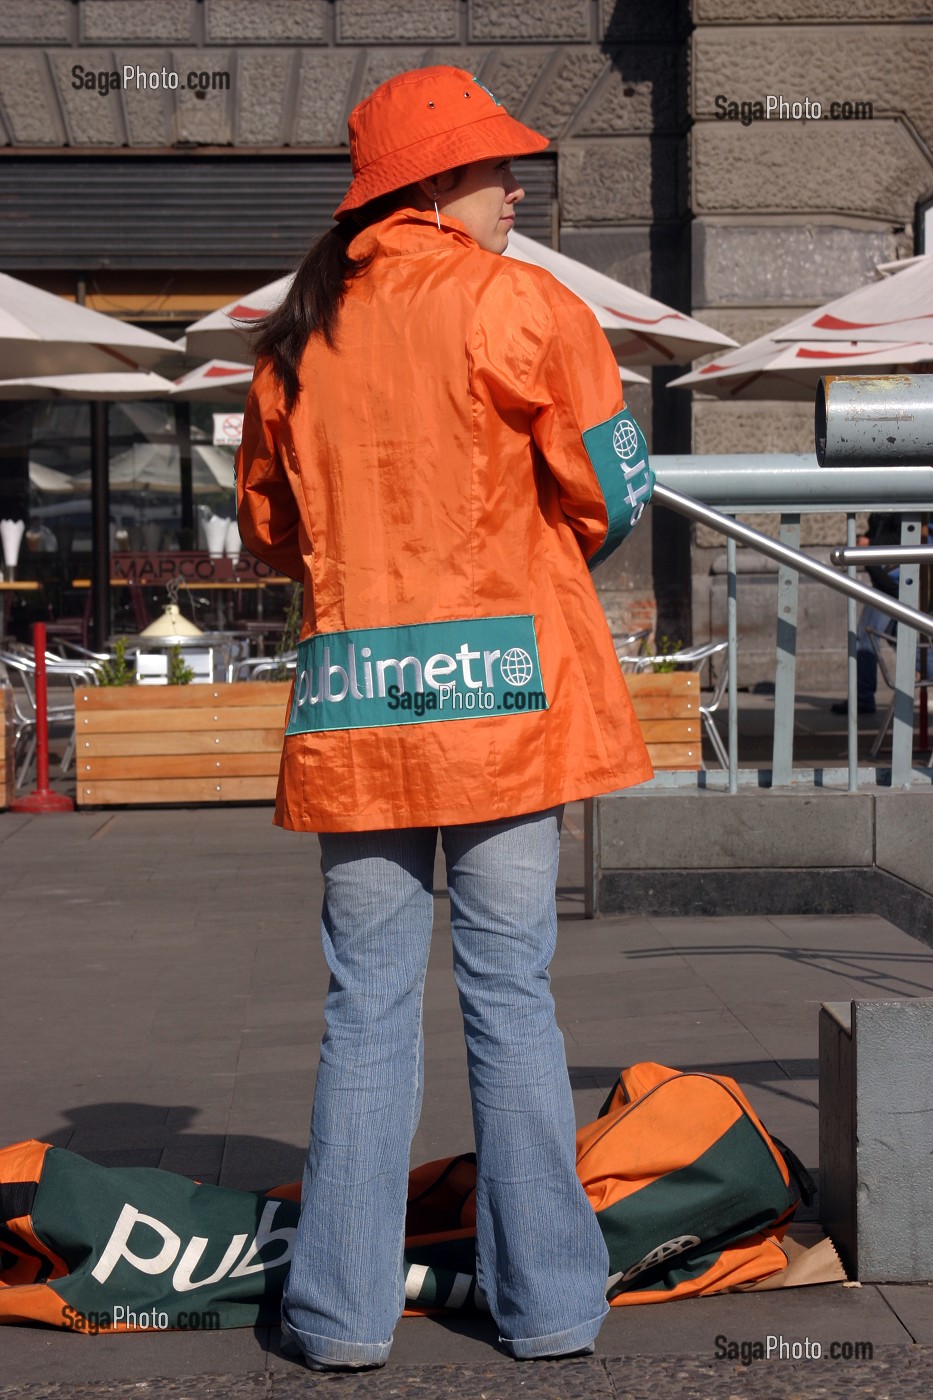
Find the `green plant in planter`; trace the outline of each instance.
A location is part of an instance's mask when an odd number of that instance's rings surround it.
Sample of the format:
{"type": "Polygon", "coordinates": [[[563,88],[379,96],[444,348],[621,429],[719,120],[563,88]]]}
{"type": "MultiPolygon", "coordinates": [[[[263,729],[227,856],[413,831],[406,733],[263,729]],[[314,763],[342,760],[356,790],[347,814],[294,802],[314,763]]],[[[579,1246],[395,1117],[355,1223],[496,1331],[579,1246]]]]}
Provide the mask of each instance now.
{"type": "Polygon", "coordinates": [[[113,655],[110,659],[99,663],[94,667],[97,677],[97,683],[101,686],[125,686],[135,682],[135,666],[127,659],[128,637],[119,637],[114,642],[113,655]]]}
{"type": "Polygon", "coordinates": [[[193,681],[195,673],[192,667],[186,663],[182,656],[181,645],[177,643],[169,649],[168,658],[167,681],[168,685],[187,685],[193,681]]]}
{"type": "Polygon", "coordinates": [[[297,646],[301,625],[303,589],[301,583],[294,583],[292,590],[291,597],[282,634],[274,652],[274,658],[277,664],[272,676],[273,680],[287,680],[290,674],[283,657],[297,646]]]}
{"type": "Polygon", "coordinates": [[[656,657],[661,658],[652,662],[651,668],[654,673],[670,673],[676,669],[678,662],[670,655],[680,650],[682,646],[681,639],[674,642],[665,634],[661,634],[659,638],[656,636],[654,652],[656,657]]]}

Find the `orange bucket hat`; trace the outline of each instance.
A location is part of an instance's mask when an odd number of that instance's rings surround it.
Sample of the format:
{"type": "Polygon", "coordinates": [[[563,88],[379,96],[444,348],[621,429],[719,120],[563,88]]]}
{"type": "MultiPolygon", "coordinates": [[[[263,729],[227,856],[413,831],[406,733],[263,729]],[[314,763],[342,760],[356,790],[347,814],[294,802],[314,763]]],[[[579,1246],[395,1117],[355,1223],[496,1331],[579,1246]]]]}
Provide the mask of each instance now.
{"type": "Polygon", "coordinates": [[[513,119],[492,93],[467,71],[447,66],[434,66],[402,73],[384,82],[352,111],[348,120],[353,180],[333,218],[338,219],[371,200],[448,169],[478,160],[530,154],[545,149],[549,139],[513,119]]]}

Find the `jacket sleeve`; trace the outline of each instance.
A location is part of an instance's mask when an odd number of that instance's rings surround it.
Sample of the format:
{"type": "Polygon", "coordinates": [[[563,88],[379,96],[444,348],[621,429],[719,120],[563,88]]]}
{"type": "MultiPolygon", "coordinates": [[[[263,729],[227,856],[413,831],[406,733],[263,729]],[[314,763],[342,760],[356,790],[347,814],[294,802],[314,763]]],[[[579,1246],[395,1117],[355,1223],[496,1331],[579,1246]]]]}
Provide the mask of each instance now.
{"type": "Polygon", "coordinates": [[[278,445],[282,435],[275,432],[276,425],[285,426],[284,403],[269,366],[260,363],[256,370],[245,408],[242,442],[236,457],[238,524],[243,543],[253,555],[290,578],[301,580],[304,575],[304,561],[299,545],[299,510],[278,445]]]}
{"type": "Polygon", "coordinates": [[[650,498],[654,483],[643,435],[624,405],[618,367],[604,334],[587,305],[561,287],[551,297],[552,314],[529,377],[527,394],[535,409],[532,432],[537,445],[558,484],[561,505],[591,568],[612,553],[633,529],[650,498]]]}

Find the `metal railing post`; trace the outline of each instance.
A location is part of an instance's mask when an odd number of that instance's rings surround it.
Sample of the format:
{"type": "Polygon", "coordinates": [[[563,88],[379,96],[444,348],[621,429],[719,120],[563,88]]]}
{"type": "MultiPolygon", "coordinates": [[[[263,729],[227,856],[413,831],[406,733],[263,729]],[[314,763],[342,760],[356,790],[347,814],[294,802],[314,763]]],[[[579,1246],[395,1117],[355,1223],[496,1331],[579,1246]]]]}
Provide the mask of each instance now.
{"type": "MultiPolygon", "coordinates": [[[[895,670],[895,703],[892,730],[892,748],[891,781],[892,787],[909,787],[912,782],[914,686],[917,650],[917,630],[900,621],[897,631],[895,670]]],[[[919,565],[915,564],[901,564],[898,597],[901,603],[916,607],[919,602],[919,565]]],[[[920,542],[920,520],[917,514],[904,514],[901,523],[901,543],[902,547],[917,546],[920,542]]]]}
{"type": "MultiPolygon", "coordinates": [[[[779,567],[777,595],[776,657],[772,775],[772,786],[784,786],[792,783],[796,672],[797,628],[799,585],[799,572],[783,563],[779,567]]],[[[788,547],[800,550],[800,513],[782,513],[780,520],[780,540],[788,547]]]]}
{"type": "Polygon", "coordinates": [[[727,536],[727,619],[728,699],[728,784],[730,793],[738,793],[738,724],[737,701],[737,571],[736,546],[734,538],[727,536]]]}
{"type": "MultiPolygon", "coordinates": [[[[848,792],[858,791],[858,746],[857,707],[858,703],[857,642],[857,605],[854,598],[847,597],[847,738],[848,792]]],[[[856,546],[856,516],[850,512],[846,518],[847,546],[851,548],[856,546]]],[[[848,578],[855,579],[856,567],[850,565],[847,571],[848,578]]]]}

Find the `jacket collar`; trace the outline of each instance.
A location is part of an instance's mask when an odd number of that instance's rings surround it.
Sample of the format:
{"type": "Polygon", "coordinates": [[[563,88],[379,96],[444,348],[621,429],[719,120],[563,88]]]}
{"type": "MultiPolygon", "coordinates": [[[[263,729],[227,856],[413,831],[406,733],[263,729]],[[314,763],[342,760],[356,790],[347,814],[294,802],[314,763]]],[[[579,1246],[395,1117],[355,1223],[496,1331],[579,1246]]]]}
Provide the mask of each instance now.
{"type": "Polygon", "coordinates": [[[355,259],[371,253],[377,256],[395,256],[420,255],[449,248],[452,244],[473,249],[479,246],[460,221],[441,213],[439,230],[433,209],[425,212],[411,208],[401,208],[362,230],[352,241],[348,250],[355,259]]]}

